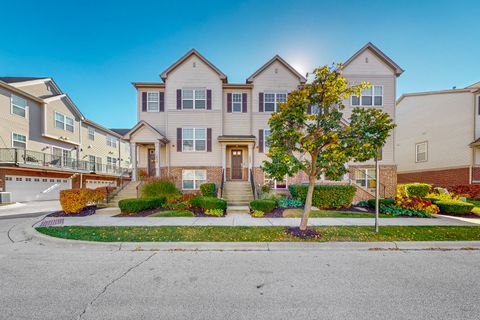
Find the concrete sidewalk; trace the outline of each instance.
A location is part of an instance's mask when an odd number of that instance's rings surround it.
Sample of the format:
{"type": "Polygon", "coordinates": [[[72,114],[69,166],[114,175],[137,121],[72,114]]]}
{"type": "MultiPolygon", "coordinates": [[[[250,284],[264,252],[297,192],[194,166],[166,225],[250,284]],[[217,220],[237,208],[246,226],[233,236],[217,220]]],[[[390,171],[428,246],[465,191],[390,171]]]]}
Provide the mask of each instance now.
{"type": "MultiPolygon", "coordinates": [[[[113,217],[113,214],[104,213],[85,217],[47,217],[37,223],[34,227],[45,226],[298,226],[300,223],[300,218],[252,218],[249,214],[243,213],[234,213],[222,218],[214,217],[157,217],[153,218],[143,217],[113,217]]],[[[435,218],[379,218],[380,225],[385,226],[469,226],[476,225],[476,223],[443,216],[439,216],[435,218]]],[[[310,218],[308,222],[309,226],[370,226],[374,224],[374,218],[310,218]]]]}

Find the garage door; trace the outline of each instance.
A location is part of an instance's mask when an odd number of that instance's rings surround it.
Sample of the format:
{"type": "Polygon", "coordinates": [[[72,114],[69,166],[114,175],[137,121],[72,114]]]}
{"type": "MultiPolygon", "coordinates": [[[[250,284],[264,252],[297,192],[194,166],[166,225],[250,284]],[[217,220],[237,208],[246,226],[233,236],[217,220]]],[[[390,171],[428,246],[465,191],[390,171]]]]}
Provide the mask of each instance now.
{"type": "Polygon", "coordinates": [[[8,175],[5,178],[7,192],[11,192],[12,196],[12,201],[19,202],[39,200],[54,200],[59,199],[59,194],[60,190],[71,189],[71,179],[61,178],[51,178],[31,176],[12,176],[8,175]]]}
{"type": "Polygon", "coordinates": [[[95,189],[101,187],[116,187],[116,181],[100,180],[91,180],[87,179],[86,182],[85,187],[91,189],[95,189]]]}

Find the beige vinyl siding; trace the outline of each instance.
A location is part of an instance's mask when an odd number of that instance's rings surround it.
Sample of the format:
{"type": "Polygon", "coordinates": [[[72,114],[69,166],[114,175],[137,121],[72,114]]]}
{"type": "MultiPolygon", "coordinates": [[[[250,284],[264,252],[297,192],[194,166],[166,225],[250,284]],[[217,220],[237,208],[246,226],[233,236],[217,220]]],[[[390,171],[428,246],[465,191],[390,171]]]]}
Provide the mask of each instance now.
{"type": "Polygon", "coordinates": [[[472,115],[474,109],[472,103],[473,99],[471,93],[464,93],[453,93],[410,96],[404,97],[397,107],[396,118],[398,126],[396,132],[396,157],[399,173],[435,169],[462,167],[472,165],[472,149],[468,146],[474,140],[474,123],[472,115]],[[428,141],[428,160],[424,162],[415,162],[415,144],[424,141],[428,141]]]}
{"type": "MultiPolygon", "coordinates": [[[[27,102],[26,114],[26,118],[11,113],[11,97],[12,93],[7,90],[0,88],[0,148],[12,148],[12,132],[24,135],[28,138],[29,128],[28,124],[29,118],[30,109],[34,106],[38,106],[36,102],[31,101],[23,97],[27,102]]],[[[27,148],[29,144],[27,140],[27,148]]],[[[21,97],[20,95],[16,94],[17,96],[21,97]]]]}
{"type": "Polygon", "coordinates": [[[259,93],[264,92],[287,93],[297,89],[300,84],[299,79],[287,69],[284,65],[277,61],[275,61],[253,80],[254,87],[252,91],[252,107],[250,108],[252,111],[252,134],[257,137],[257,143],[254,152],[254,167],[257,167],[261,165],[263,161],[267,159],[265,153],[258,153],[258,138],[259,130],[268,128],[268,120],[271,114],[270,112],[259,112],[259,93]]]}
{"type": "MultiPolygon", "coordinates": [[[[161,132],[165,132],[167,119],[166,112],[142,112],[142,92],[165,92],[163,88],[142,88],[137,90],[137,106],[138,118],[137,116],[138,121],[144,120],[156,128],[161,132]]],[[[176,107],[176,95],[174,101],[169,103],[175,103],[176,107]]],[[[166,108],[166,100],[165,102],[165,110],[166,108]]]]}
{"type": "Polygon", "coordinates": [[[79,134],[80,126],[80,120],[74,113],[72,109],[68,105],[67,98],[63,97],[49,102],[46,109],[46,135],[52,136],[56,138],[63,137],[67,137],[69,141],[76,143],[80,143],[80,138],[79,140],[80,132],[79,134]],[[55,127],[55,112],[58,112],[66,116],[74,119],[74,133],[55,127]]]}
{"type": "Polygon", "coordinates": [[[350,62],[344,69],[344,73],[352,74],[365,75],[384,75],[388,76],[394,73],[393,69],[386,64],[379,58],[369,49],[360,54],[356,59],[350,62]]]}
{"type": "Polygon", "coordinates": [[[34,82],[36,83],[34,84],[28,85],[24,85],[21,83],[15,84],[13,85],[19,88],[19,89],[37,97],[50,96],[59,93],[53,92],[53,86],[51,86],[49,81],[45,82],[39,80],[34,82]],[[51,91],[49,89],[50,87],[51,91]]]}
{"type": "Polygon", "coordinates": [[[251,95],[251,90],[247,90],[225,89],[223,96],[223,135],[251,135],[251,120],[250,122],[252,111],[251,95]],[[239,112],[234,112],[228,113],[227,110],[228,103],[227,96],[228,93],[237,93],[241,94],[246,93],[247,95],[247,113],[239,112]]]}

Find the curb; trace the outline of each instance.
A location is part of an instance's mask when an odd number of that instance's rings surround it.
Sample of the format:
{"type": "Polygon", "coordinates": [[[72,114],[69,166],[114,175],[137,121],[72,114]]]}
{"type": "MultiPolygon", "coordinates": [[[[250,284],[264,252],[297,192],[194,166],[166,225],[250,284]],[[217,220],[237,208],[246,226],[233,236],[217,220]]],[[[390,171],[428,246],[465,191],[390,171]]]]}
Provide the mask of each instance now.
{"type": "Polygon", "coordinates": [[[40,245],[52,245],[56,247],[61,247],[101,249],[105,249],[113,251],[262,251],[266,252],[287,251],[406,251],[410,250],[415,251],[425,250],[438,251],[463,250],[480,250],[480,241],[458,241],[392,242],[112,242],[108,243],[104,242],[97,242],[78,240],[73,240],[51,237],[40,233],[32,227],[36,222],[29,221],[18,225],[13,230],[14,238],[21,239],[17,241],[31,241],[40,245]]]}

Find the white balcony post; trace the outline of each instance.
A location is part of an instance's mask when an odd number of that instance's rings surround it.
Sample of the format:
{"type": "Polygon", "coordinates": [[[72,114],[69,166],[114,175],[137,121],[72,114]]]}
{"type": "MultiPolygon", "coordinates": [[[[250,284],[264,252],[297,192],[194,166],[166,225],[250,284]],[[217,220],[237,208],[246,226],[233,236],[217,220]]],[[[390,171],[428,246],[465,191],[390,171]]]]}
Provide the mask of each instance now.
{"type": "Polygon", "coordinates": [[[248,180],[250,183],[251,178],[250,174],[252,170],[253,166],[253,144],[248,144],[248,180]]]}
{"type": "Polygon", "coordinates": [[[137,144],[135,143],[131,143],[130,149],[131,153],[132,172],[132,181],[137,181],[137,144]]]}
{"type": "Polygon", "coordinates": [[[222,153],[222,162],[223,176],[222,178],[225,182],[226,178],[226,145],[224,144],[223,143],[221,147],[222,153]]]}
{"type": "Polygon", "coordinates": [[[155,142],[155,161],[156,177],[160,177],[161,173],[160,166],[160,142],[156,141],[158,142],[155,142]]]}

